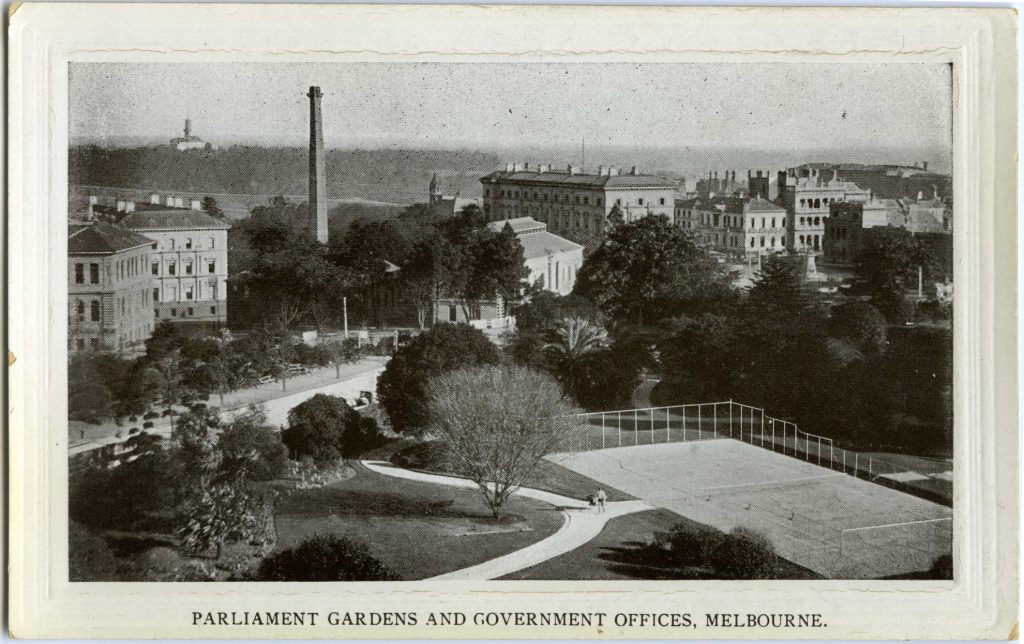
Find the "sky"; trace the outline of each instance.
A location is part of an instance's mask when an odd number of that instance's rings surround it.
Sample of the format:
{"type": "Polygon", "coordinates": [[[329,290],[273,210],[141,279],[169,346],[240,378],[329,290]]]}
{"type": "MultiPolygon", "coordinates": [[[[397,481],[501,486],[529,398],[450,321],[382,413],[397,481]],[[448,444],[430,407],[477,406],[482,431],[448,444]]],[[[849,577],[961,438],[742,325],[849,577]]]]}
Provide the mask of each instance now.
{"type": "Polygon", "coordinates": [[[577,146],[585,136],[588,145],[659,147],[752,147],[764,149],[871,147],[951,149],[951,67],[943,64],[919,63],[852,64],[530,63],[72,63],[70,71],[70,140],[128,137],[167,139],[180,135],[185,117],[191,117],[194,134],[221,146],[238,142],[303,145],[308,141],[308,87],[321,86],[326,146],[341,148],[399,146],[422,148],[552,145],[577,146]]]}

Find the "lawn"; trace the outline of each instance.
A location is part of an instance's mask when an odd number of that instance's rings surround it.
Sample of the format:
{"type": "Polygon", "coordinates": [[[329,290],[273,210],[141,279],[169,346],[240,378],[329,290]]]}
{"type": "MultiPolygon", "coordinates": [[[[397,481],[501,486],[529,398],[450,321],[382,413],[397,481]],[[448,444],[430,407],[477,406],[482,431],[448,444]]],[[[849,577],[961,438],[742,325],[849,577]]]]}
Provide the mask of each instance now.
{"type": "MultiPolygon", "coordinates": [[[[500,578],[506,580],[618,580],[639,579],[656,580],[679,579],[722,579],[711,570],[667,568],[659,566],[652,552],[651,544],[656,533],[668,533],[676,524],[685,523],[702,530],[714,530],[663,509],[655,509],[615,518],[609,522],[599,536],[579,548],[532,567],[500,578]]],[[[813,572],[780,558],[778,562],[777,577],[787,579],[819,579],[813,572]]]]}
{"type": "Polygon", "coordinates": [[[357,465],[357,476],[320,488],[293,492],[279,502],[275,512],[278,551],[293,547],[315,534],[332,533],[365,542],[372,552],[402,579],[421,579],[475,565],[525,547],[551,535],[562,525],[562,516],[555,508],[539,501],[515,497],[507,503],[499,520],[494,520],[478,492],[469,490],[410,481],[376,474],[357,465]]]}
{"type": "MultiPolygon", "coordinates": [[[[636,497],[602,484],[588,477],[544,459],[538,465],[537,469],[524,485],[573,498],[583,500],[601,488],[605,490],[609,501],[619,501],[634,500],[636,497]]],[[[394,444],[391,448],[378,451],[364,458],[387,458],[397,466],[420,471],[458,476],[445,460],[438,441],[414,442],[407,440],[394,444]]]]}

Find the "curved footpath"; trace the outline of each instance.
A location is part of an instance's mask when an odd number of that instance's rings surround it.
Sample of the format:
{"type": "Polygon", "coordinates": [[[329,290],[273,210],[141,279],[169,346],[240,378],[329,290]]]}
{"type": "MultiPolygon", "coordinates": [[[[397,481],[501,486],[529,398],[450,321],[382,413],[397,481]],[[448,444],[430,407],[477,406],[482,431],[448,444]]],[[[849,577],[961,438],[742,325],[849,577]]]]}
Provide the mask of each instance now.
{"type": "MultiPolygon", "coordinates": [[[[650,504],[639,500],[607,503],[605,512],[599,513],[585,501],[533,488],[519,488],[514,495],[540,500],[554,506],[562,512],[563,524],[553,535],[527,547],[477,565],[430,578],[436,580],[484,580],[495,579],[533,566],[580,547],[597,536],[611,519],[636,512],[654,509],[650,504]]],[[[363,466],[378,474],[422,482],[477,490],[477,485],[470,480],[458,477],[402,469],[381,461],[360,461],[363,466]]]]}

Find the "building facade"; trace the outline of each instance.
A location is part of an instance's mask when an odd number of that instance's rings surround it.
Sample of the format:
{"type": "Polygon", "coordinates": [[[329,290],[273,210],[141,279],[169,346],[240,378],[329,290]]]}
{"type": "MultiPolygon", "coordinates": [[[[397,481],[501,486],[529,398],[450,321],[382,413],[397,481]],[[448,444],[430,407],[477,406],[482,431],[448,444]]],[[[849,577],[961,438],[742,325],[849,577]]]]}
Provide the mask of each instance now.
{"type": "Polygon", "coordinates": [[[733,260],[745,260],[750,257],[786,251],[787,212],[784,208],[762,198],[721,197],[697,198],[676,200],[674,222],[678,227],[692,234],[698,243],[733,260]]]}
{"type": "Polygon", "coordinates": [[[529,217],[546,225],[549,232],[579,244],[588,252],[601,243],[610,227],[618,223],[630,222],[652,214],[672,218],[677,184],[670,180],[638,173],[635,166],[626,174],[613,167],[599,167],[597,174],[588,174],[573,165],[561,172],[543,164],[531,168],[529,164],[507,164],[505,171],[494,172],[482,178],[485,218],[490,221],[529,217]]]}
{"type": "Polygon", "coordinates": [[[154,330],[154,319],[150,299],[153,280],[148,267],[155,250],[156,242],[147,237],[108,223],[97,223],[69,225],[68,240],[68,352],[102,351],[107,352],[135,351],[141,349],[154,330]]]}
{"type": "Polygon", "coordinates": [[[935,251],[934,255],[948,274],[952,273],[952,233],[944,224],[945,205],[935,199],[920,202],[901,199],[879,199],[873,198],[866,202],[833,203],[830,207],[831,212],[826,224],[823,250],[825,263],[837,265],[851,265],[857,262],[866,242],[875,230],[887,227],[904,229],[917,236],[935,251]]]}
{"type": "Polygon", "coordinates": [[[156,321],[183,323],[199,322],[221,324],[227,321],[228,233],[230,225],[199,210],[162,208],[139,210],[126,214],[120,221],[121,226],[153,239],[157,244],[147,268],[154,281],[149,301],[156,321]]]}
{"type": "Polygon", "coordinates": [[[847,202],[863,202],[871,199],[870,191],[852,182],[841,180],[835,170],[824,164],[809,164],[778,173],[779,202],[789,214],[786,245],[791,250],[818,253],[822,251],[825,232],[825,222],[830,215],[832,204],[847,202]]]}

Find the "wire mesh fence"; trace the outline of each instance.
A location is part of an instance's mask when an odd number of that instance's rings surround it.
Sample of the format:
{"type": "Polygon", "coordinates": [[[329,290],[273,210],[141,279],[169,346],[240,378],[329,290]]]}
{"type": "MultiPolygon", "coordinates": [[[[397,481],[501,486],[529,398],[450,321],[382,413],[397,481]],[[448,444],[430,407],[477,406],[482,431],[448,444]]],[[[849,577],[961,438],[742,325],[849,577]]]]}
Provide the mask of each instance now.
{"type": "Polygon", "coordinates": [[[902,480],[900,475],[906,470],[905,466],[837,446],[831,438],[801,431],[795,423],[767,415],[764,409],[732,401],[715,402],[586,413],[575,416],[579,421],[579,428],[566,445],[566,451],[582,451],[619,447],[723,438],[731,438],[850,475],[923,497],[947,505],[952,501],[943,494],[932,494],[902,480]]]}

